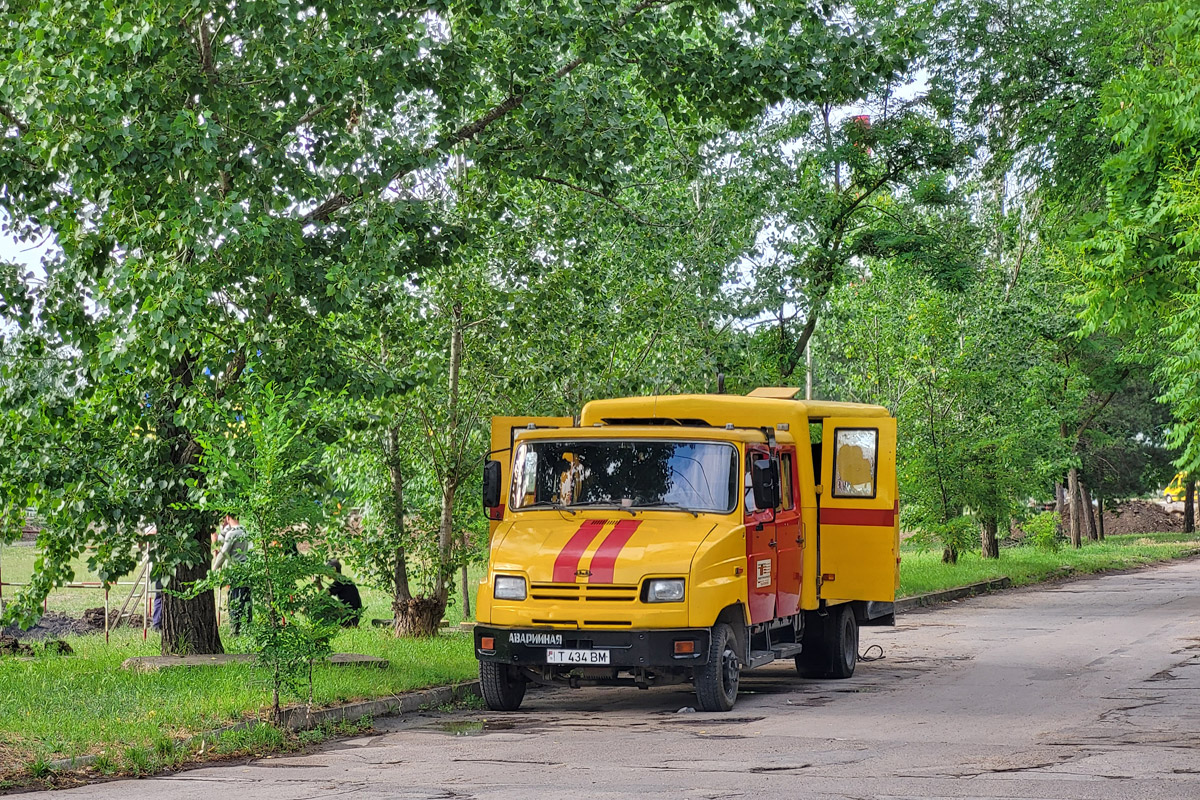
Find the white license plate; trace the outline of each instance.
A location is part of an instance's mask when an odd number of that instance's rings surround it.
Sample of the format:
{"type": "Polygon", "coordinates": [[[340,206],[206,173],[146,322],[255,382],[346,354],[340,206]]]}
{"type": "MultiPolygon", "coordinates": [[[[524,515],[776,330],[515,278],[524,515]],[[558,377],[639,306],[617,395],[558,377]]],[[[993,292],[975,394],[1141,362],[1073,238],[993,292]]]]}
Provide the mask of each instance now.
{"type": "Polygon", "coordinates": [[[610,661],[610,651],[593,649],[546,649],[547,664],[609,665],[610,661]]]}

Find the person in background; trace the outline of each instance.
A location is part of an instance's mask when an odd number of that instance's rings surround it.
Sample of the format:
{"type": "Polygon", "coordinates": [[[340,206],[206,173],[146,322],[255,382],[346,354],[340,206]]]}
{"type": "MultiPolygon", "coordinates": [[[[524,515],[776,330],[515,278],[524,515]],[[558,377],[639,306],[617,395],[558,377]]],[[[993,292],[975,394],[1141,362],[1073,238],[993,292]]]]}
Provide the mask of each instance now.
{"type": "MultiPolygon", "coordinates": [[[[211,567],[214,571],[220,569],[230,562],[240,564],[246,560],[250,547],[250,538],[235,516],[229,514],[224,517],[224,528],[218,539],[220,547],[211,567]]],[[[250,586],[231,584],[229,598],[230,619],[233,635],[240,635],[241,626],[252,622],[252,601],[250,586]]]]}
{"type": "MultiPolygon", "coordinates": [[[[163,626],[163,582],[161,577],[154,579],[154,587],[151,619],[149,627],[153,630],[157,631],[161,631],[163,626]]],[[[156,535],[157,531],[156,526],[152,525],[146,530],[147,535],[152,536],[156,535]]],[[[153,576],[155,564],[152,561],[148,561],[147,566],[153,576]]]]}
{"type": "Polygon", "coordinates": [[[337,620],[343,627],[357,627],[360,621],[363,606],[359,590],[352,580],[341,574],[341,562],[336,559],[330,559],[326,565],[335,571],[334,579],[327,592],[347,609],[340,613],[337,620]]]}
{"type": "Polygon", "coordinates": [[[154,580],[154,592],[153,599],[151,623],[150,628],[156,631],[161,631],[163,622],[163,588],[161,579],[154,580]]]}

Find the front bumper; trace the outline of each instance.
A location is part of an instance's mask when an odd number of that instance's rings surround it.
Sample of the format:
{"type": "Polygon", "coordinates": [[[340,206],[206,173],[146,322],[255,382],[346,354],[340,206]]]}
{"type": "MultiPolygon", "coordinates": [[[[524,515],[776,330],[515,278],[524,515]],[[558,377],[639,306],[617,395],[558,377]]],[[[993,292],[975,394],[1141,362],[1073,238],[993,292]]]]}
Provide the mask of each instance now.
{"type": "MultiPolygon", "coordinates": [[[[609,666],[621,669],[681,667],[692,667],[707,663],[711,631],[703,628],[621,630],[587,629],[574,630],[554,629],[512,628],[477,625],[474,629],[475,652],[479,660],[539,668],[547,665],[546,650],[551,648],[608,650],[610,654],[609,666]],[[675,641],[694,640],[694,654],[675,655],[675,641]],[[494,640],[492,649],[484,649],[481,642],[485,637],[494,640]]],[[[572,668],[565,665],[551,665],[567,670],[572,668]]]]}

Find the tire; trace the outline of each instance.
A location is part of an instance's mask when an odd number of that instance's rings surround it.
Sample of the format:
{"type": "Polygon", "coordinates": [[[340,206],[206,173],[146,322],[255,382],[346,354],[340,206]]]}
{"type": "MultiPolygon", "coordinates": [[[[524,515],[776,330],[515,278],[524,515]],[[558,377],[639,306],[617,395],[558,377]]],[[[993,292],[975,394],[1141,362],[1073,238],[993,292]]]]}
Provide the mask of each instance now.
{"type": "Polygon", "coordinates": [[[718,623],[712,630],[707,663],[695,670],[694,681],[699,709],[703,711],[724,712],[732,709],[736,701],[740,676],[740,664],[736,650],[736,639],[732,629],[727,623],[718,623]]]}
{"type": "Polygon", "coordinates": [[[828,630],[830,636],[828,648],[832,663],[828,677],[836,679],[850,678],[854,674],[858,652],[858,626],[850,603],[838,607],[839,613],[828,630]]]}
{"type": "Polygon", "coordinates": [[[825,641],[825,631],[829,621],[827,617],[821,617],[811,613],[805,613],[806,622],[801,640],[802,650],[800,654],[795,657],[795,663],[798,674],[804,678],[818,679],[826,677],[829,670],[827,662],[827,655],[825,641]]]}
{"type": "Polygon", "coordinates": [[[515,711],[519,709],[526,691],[526,681],[517,675],[505,664],[488,661],[480,661],[479,668],[481,691],[487,707],[493,711],[515,711]]]}
{"type": "Polygon", "coordinates": [[[834,607],[824,618],[814,615],[809,616],[802,640],[803,650],[795,659],[797,671],[802,677],[822,679],[844,679],[852,676],[857,662],[858,642],[858,627],[850,603],[834,607]]]}

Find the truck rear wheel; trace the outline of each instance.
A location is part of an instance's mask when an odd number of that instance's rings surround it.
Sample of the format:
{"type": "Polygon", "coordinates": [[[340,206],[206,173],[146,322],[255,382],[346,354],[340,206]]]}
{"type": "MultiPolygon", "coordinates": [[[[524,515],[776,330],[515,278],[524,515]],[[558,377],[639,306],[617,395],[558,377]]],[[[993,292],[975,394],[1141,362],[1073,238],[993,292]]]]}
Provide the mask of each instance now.
{"type": "Polygon", "coordinates": [[[740,676],[740,664],[736,651],[736,639],[732,629],[727,623],[719,623],[712,629],[712,633],[707,663],[696,669],[694,677],[695,689],[700,710],[707,711],[728,711],[732,709],[736,701],[740,676]]]}
{"type": "Polygon", "coordinates": [[[858,650],[858,626],[850,603],[839,607],[840,614],[833,620],[830,629],[829,647],[831,666],[828,677],[838,679],[844,679],[852,676],[856,666],[858,650]]]}
{"type": "Polygon", "coordinates": [[[481,661],[479,667],[481,692],[488,708],[494,711],[514,711],[519,709],[526,691],[526,681],[505,664],[488,661],[481,661]]]}
{"type": "Polygon", "coordinates": [[[803,677],[844,679],[852,676],[857,662],[858,640],[858,627],[850,603],[835,607],[826,617],[811,616],[802,638],[803,650],[795,659],[797,671],[803,677]]]}

